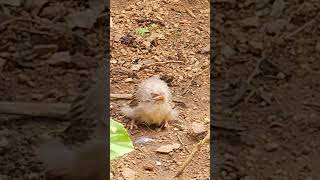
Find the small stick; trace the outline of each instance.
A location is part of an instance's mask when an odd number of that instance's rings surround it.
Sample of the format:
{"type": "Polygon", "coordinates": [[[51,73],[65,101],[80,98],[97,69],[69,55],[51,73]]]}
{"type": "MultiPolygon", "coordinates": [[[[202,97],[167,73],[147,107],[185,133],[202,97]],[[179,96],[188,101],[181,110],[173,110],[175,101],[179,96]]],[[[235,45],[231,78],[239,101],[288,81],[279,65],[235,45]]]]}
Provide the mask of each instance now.
{"type": "Polygon", "coordinates": [[[255,90],[251,90],[251,91],[247,97],[246,97],[244,101],[246,105],[247,103],[248,105],[248,103],[250,99],[256,92],[255,90]]]}
{"type": "Polygon", "coordinates": [[[150,19],[144,18],[140,18],[135,20],[139,23],[143,23],[147,22],[151,23],[160,24],[161,26],[165,26],[165,23],[159,20],[150,19]]]}
{"type": "Polygon", "coordinates": [[[178,139],[180,143],[186,150],[189,154],[191,153],[184,143],[183,143],[179,134],[177,134],[178,139]]]}
{"type": "Polygon", "coordinates": [[[310,25],[316,22],[317,21],[320,14],[320,13],[316,15],[313,19],[306,23],[302,26],[297,29],[291,33],[287,35],[283,38],[288,39],[289,39],[293,36],[297,34],[304,29],[310,25]]]}
{"type": "Polygon", "coordinates": [[[187,6],[183,5],[185,9],[190,16],[194,18],[196,18],[196,16],[194,14],[187,6]]]}
{"type": "Polygon", "coordinates": [[[195,155],[195,153],[199,150],[201,146],[208,142],[209,142],[210,137],[210,133],[208,133],[202,141],[198,143],[191,154],[189,155],[187,159],[180,168],[174,177],[178,177],[182,174],[184,170],[191,161],[195,155]]]}
{"type": "Polygon", "coordinates": [[[172,63],[182,63],[185,61],[168,61],[164,62],[157,62],[145,65],[144,65],[139,69],[144,69],[152,66],[159,65],[167,64],[172,63]]]}
{"type": "Polygon", "coordinates": [[[62,117],[68,114],[70,108],[70,104],[66,103],[38,103],[18,102],[13,102],[1,101],[0,104],[0,114],[24,115],[30,116],[45,117],[62,117]]]}
{"type": "Polygon", "coordinates": [[[260,70],[260,66],[262,62],[266,59],[266,57],[264,54],[258,61],[255,67],[255,68],[248,78],[247,80],[247,84],[251,84],[250,83],[255,76],[259,74],[260,70]]]}
{"type": "Polygon", "coordinates": [[[134,95],[130,94],[110,94],[110,98],[113,99],[130,99],[128,100],[132,99],[132,96],[134,95]]]}
{"type": "Polygon", "coordinates": [[[309,107],[316,108],[314,109],[319,109],[320,111],[320,104],[318,104],[310,102],[304,102],[303,105],[309,107]]]}

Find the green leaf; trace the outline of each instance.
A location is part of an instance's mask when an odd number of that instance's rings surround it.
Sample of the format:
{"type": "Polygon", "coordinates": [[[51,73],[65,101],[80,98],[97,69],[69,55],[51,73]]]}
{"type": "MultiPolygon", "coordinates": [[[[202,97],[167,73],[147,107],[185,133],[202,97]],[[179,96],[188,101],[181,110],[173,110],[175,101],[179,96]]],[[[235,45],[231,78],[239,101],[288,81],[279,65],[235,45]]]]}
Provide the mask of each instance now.
{"type": "Polygon", "coordinates": [[[110,160],[112,160],[123,155],[128,153],[134,150],[134,147],[130,138],[126,130],[122,124],[115,121],[111,118],[110,119],[110,160]]]}
{"type": "Polygon", "coordinates": [[[136,33],[141,36],[143,37],[145,34],[145,33],[149,33],[150,32],[147,28],[139,27],[140,28],[136,29],[136,33]]]}

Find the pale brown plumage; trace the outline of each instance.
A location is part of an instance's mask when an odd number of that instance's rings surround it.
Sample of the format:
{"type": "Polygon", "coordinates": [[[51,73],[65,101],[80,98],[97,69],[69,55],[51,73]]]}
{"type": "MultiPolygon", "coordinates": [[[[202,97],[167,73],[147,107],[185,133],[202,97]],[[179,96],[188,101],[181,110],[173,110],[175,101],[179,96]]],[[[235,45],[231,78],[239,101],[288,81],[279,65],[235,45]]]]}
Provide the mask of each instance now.
{"type": "MultiPolygon", "coordinates": [[[[129,106],[126,106],[121,109],[123,113],[126,117],[131,118],[133,123],[135,123],[135,121],[149,125],[153,124],[160,125],[164,127],[168,126],[168,121],[173,120],[177,117],[177,113],[172,107],[172,102],[171,98],[172,98],[170,90],[166,83],[157,76],[152,77],[147,79],[141,82],[136,88],[136,90],[133,96],[133,100],[130,102],[129,106]]],[[[131,130],[133,127],[131,125],[131,130]]]]}

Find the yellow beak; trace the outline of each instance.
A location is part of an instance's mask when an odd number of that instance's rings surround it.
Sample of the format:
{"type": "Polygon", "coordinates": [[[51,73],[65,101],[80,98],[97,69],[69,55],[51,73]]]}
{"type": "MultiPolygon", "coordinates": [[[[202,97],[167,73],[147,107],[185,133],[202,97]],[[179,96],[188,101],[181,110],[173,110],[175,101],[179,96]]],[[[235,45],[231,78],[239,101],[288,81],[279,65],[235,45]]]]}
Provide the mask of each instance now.
{"type": "Polygon", "coordinates": [[[161,95],[160,95],[158,96],[157,96],[152,99],[157,100],[161,101],[165,99],[165,96],[161,95]]]}

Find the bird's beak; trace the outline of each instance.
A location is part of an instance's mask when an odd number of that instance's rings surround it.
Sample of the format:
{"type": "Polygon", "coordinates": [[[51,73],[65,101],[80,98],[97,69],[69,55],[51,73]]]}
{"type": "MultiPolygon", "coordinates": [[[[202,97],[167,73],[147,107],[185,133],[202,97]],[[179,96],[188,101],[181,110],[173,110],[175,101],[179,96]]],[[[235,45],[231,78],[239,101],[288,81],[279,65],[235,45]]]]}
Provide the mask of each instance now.
{"type": "Polygon", "coordinates": [[[153,98],[155,100],[161,101],[165,99],[165,97],[166,96],[160,95],[153,98]]]}

